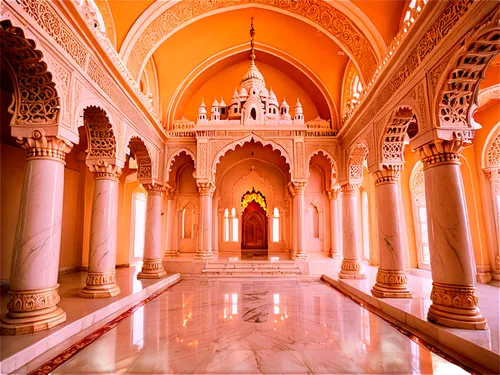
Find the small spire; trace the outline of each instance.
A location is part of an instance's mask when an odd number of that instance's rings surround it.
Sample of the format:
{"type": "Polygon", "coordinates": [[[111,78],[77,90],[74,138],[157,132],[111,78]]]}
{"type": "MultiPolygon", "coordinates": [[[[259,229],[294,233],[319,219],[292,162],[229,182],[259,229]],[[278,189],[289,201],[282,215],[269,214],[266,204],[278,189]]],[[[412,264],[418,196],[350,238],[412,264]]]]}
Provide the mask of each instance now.
{"type": "Polygon", "coordinates": [[[250,58],[252,62],[254,62],[256,57],[255,55],[254,46],[254,41],[255,31],[253,22],[254,18],[252,16],[251,19],[251,26],[250,30],[251,42],[250,40],[251,51],[250,58]]]}

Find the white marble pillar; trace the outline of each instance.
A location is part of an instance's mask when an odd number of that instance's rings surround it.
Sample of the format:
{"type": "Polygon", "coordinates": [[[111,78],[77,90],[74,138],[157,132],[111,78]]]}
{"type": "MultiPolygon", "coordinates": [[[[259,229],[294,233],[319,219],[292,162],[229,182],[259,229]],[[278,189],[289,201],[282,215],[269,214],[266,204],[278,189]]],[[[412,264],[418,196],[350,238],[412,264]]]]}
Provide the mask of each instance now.
{"type": "Polygon", "coordinates": [[[418,150],[424,166],[425,191],[428,222],[431,268],[433,283],[431,295],[432,303],[428,312],[428,320],[450,327],[466,329],[487,329],[487,324],[486,320],[481,314],[478,307],[478,300],[475,294],[475,272],[473,264],[473,254],[470,230],[467,213],[463,183],[460,169],[459,154],[461,150],[461,141],[440,141],[435,143],[428,144],[418,150]]]}
{"type": "Polygon", "coordinates": [[[174,191],[171,189],[166,189],[165,193],[167,201],[166,215],[167,213],[166,243],[166,249],[165,256],[170,257],[176,257],[178,248],[175,245],[175,237],[177,233],[176,229],[175,221],[175,217],[176,213],[175,208],[174,191]]]}
{"type": "Polygon", "coordinates": [[[343,258],[339,278],[356,279],[363,279],[367,277],[363,272],[360,261],[361,247],[359,239],[359,232],[357,214],[357,202],[360,184],[347,183],[341,186],[342,198],[342,220],[343,258]]]}
{"type": "Polygon", "coordinates": [[[291,236],[291,240],[292,244],[291,249],[292,249],[291,254],[291,256],[294,260],[297,253],[297,223],[296,225],[297,219],[296,221],[297,215],[297,207],[295,197],[295,192],[291,197],[291,213],[290,218],[291,236]]]}
{"type": "Polygon", "coordinates": [[[376,178],[375,184],[376,196],[377,217],[379,236],[380,261],[375,284],[372,289],[372,294],[377,297],[386,298],[412,298],[411,293],[407,286],[407,278],[404,272],[404,254],[402,218],[400,214],[401,201],[399,192],[400,188],[399,182],[400,172],[399,167],[393,168],[385,168],[375,172],[376,178]]]}
{"type": "Polygon", "coordinates": [[[80,291],[79,295],[84,298],[103,298],[116,296],[121,292],[116,282],[116,270],[117,221],[118,211],[118,190],[119,178],[121,174],[121,168],[115,165],[99,162],[101,163],[89,165],[90,170],[94,175],[94,186],[91,221],[89,261],[88,272],[86,280],[86,286],[80,291]]]}
{"type": "Polygon", "coordinates": [[[294,182],[293,185],[295,192],[296,213],[297,213],[296,221],[297,235],[297,251],[295,255],[295,259],[302,260],[306,260],[309,258],[306,247],[305,218],[305,200],[304,193],[306,185],[306,182],[294,182]]]}
{"type": "Polygon", "coordinates": [[[162,194],[164,190],[162,185],[145,184],[143,186],[147,192],[146,218],[145,227],[144,252],[143,263],[141,271],[137,276],[138,279],[155,279],[160,278],[166,275],[166,272],[163,267],[162,257],[161,236],[161,222],[162,200],[162,194]]]}
{"type": "Polygon", "coordinates": [[[214,192],[214,185],[209,182],[198,182],[197,186],[199,194],[199,215],[198,222],[199,226],[198,231],[198,248],[195,255],[195,259],[213,259],[212,242],[212,200],[212,196],[214,192]]]}
{"type": "Polygon", "coordinates": [[[66,313],[56,305],[60,300],[58,292],[58,276],[62,218],[65,156],[71,151],[72,145],[68,142],[55,138],[45,138],[40,131],[33,131],[33,137],[24,140],[22,147],[28,151],[13,254],[6,315],[1,318],[1,333],[13,335],[32,333],[50,328],[65,321],[66,313]]]}
{"type": "Polygon", "coordinates": [[[337,188],[330,191],[328,195],[330,200],[330,231],[331,241],[330,252],[330,256],[335,259],[342,259],[342,253],[340,243],[339,219],[338,216],[338,200],[340,191],[341,190],[337,188]]]}
{"type": "Polygon", "coordinates": [[[219,209],[220,197],[215,198],[217,199],[213,199],[212,216],[212,224],[213,228],[212,239],[212,250],[214,254],[218,254],[219,250],[219,215],[218,217],[219,209]]]}
{"type": "Polygon", "coordinates": [[[484,210],[486,214],[493,218],[492,223],[487,227],[491,230],[490,237],[490,242],[489,259],[490,263],[489,278],[484,269],[483,265],[483,272],[478,271],[478,277],[489,282],[487,279],[500,280],[500,208],[497,208],[500,203],[496,201],[500,195],[500,167],[495,167],[483,170],[485,174],[486,184],[489,185],[489,189],[491,193],[489,199],[484,199],[483,201],[487,206],[484,210]]]}

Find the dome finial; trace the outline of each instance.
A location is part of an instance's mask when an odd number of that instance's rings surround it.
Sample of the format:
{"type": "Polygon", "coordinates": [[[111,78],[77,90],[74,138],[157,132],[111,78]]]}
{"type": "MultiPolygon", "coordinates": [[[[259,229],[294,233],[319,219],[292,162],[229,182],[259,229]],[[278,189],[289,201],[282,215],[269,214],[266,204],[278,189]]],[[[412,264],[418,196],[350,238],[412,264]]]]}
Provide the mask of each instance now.
{"type": "Polygon", "coordinates": [[[251,41],[250,39],[251,52],[250,57],[251,61],[255,61],[256,55],[255,57],[254,45],[254,41],[255,31],[253,22],[254,18],[255,17],[251,17],[251,26],[250,31],[251,41]]]}

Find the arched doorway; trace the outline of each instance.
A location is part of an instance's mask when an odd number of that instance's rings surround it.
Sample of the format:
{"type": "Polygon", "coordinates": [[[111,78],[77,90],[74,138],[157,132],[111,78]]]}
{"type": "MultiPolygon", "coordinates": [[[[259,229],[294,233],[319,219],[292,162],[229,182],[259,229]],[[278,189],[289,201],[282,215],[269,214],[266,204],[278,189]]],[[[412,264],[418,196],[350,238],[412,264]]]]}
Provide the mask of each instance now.
{"type": "Polygon", "coordinates": [[[247,257],[244,251],[259,252],[264,252],[261,254],[257,254],[267,257],[268,242],[267,233],[267,207],[266,200],[262,193],[256,192],[253,188],[242,196],[242,237],[241,241],[242,255],[242,259],[247,257]]]}

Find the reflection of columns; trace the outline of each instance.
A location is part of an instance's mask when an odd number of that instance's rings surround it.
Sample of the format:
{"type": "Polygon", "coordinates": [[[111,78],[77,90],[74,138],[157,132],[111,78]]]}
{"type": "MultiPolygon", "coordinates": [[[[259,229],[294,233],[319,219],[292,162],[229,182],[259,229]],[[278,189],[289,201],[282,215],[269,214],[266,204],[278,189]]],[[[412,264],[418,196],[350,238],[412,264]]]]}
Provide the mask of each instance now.
{"type": "Polygon", "coordinates": [[[290,199],[291,205],[290,225],[291,231],[291,257],[294,259],[296,255],[297,251],[297,207],[295,197],[295,193],[292,194],[290,199]]]}
{"type": "Polygon", "coordinates": [[[219,209],[220,197],[217,197],[217,198],[213,200],[212,215],[212,224],[213,228],[212,239],[212,249],[214,254],[218,253],[219,251],[219,216],[218,218],[219,209]]]}
{"type": "Polygon", "coordinates": [[[478,307],[478,300],[475,294],[475,271],[473,267],[471,236],[466,210],[464,189],[460,170],[459,153],[462,147],[461,141],[442,141],[426,145],[418,150],[424,166],[425,191],[428,221],[431,268],[432,273],[433,285],[431,296],[432,303],[428,312],[428,320],[450,327],[469,329],[487,329],[487,321],[481,314],[478,307]]]}
{"type": "Polygon", "coordinates": [[[167,216],[166,233],[166,249],[165,256],[170,257],[176,257],[178,248],[175,245],[175,237],[177,233],[175,229],[175,217],[176,213],[175,210],[174,191],[171,189],[167,189],[165,192],[167,200],[167,205],[166,212],[167,216]]]}
{"type": "Polygon", "coordinates": [[[163,186],[146,184],[142,186],[147,190],[147,199],[144,246],[144,252],[143,263],[141,272],[137,276],[138,278],[151,279],[160,278],[166,275],[162,262],[161,233],[161,220],[162,198],[163,186]]]}
{"type": "MultiPolygon", "coordinates": [[[[487,182],[490,186],[491,195],[491,199],[488,204],[488,209],[490,210],[486,212],[494,218],[492,225],[494,229],[491,234],[492,249],[490,252],[490,261],[491,277],[495,280],[500,280],[500,202],[497,202],[498,197],[500,197],[500,167],[496,167],[488,170],[484,170],[487,182]]],[[[486,202],[488,202],[487,198],[486,202]]]]}
{"type": "Polygon", "coordinates": [[[305,231],[305,220],[304,216],[305,208],[305,200],[304,193],[306,185],[306,182],[294,182],[293,185],[296,194],[295,198],[297,217],[296,223],[297,227],[297,246],[296,259],[303,260],[308,259],[308,255],[306,250],[305,231]]]}
{"type": "Polygon", "coordinates": [[[342,216],[343,242],[343,258],[339,278],[343,278],[362,279],[367,277],[363,273],[360,261],[360,246],[358,225],[357,216],[357,199],[360,185],[353,183],[347,183],[341,186],[342,196],[342,207],[343,211],[342,216]]]}
{"type": "Polygon", "coordinates": [[[90,241],[89,264],[85,288],[80,291],[80,296],[86,298],[99,298],[112,297],[119,294],[120,290],[116,283],[116,273],[115,269],[116,263],[117,225],[118,203],[118,181],[122,169],[115,165],[111,165],[100,161],[97,165],[89,165],[90,170],[94,175],[94,187],[92,208],[90,241]]]}
{"type": "Polygon", "coordinates": [[[376,179],[375,183],[378,220],[380,259],[380,265],[377,273],[376,282],[372,290],[372,294],[377,297],[400,298],[411,298],[412,296],[407,287],[407,279],[404,272],[404,254],[402,221],[399,208],[402,203],[400,200],[399,187],[400,170],[391,168],[385,168],[376,172],[376,179]]]}
{"type": "Polygon", "coordinates": [[[330,225],[331,239],[330,256],[335,259],[340,259],[342,256],[340,245],[340,239],[338,211],[338,198],[340,189],[336,188],[328,192],[328,196],[330,200],[330,225]]]}
{"type": "Polygon", "coordinates": [[[214,192],[214,185],[209,182],[197,182],[197,184],[199,195],[199,205],[198,232],[198,248],[195,257],[197,259],[209,259],[213,258],[212,245],[212,217],[213,213],[212,202],[212,196],[214,192]]]}
{"type": "Polygon", "coordinates": [[[1,320],[1,334],[19,334],[32,333],[50,328],[65,321],[66,313],[56,305],[60,300],[57,285],[61,239],[65,157],[72,147],[71,143],[55,138],[46,138],[38,131],[34,131],[33,137],[24,141],[23,148],[28,150],[18,221],[13,253],[10,283],[7,306],[8,312],[1,320]]]}

